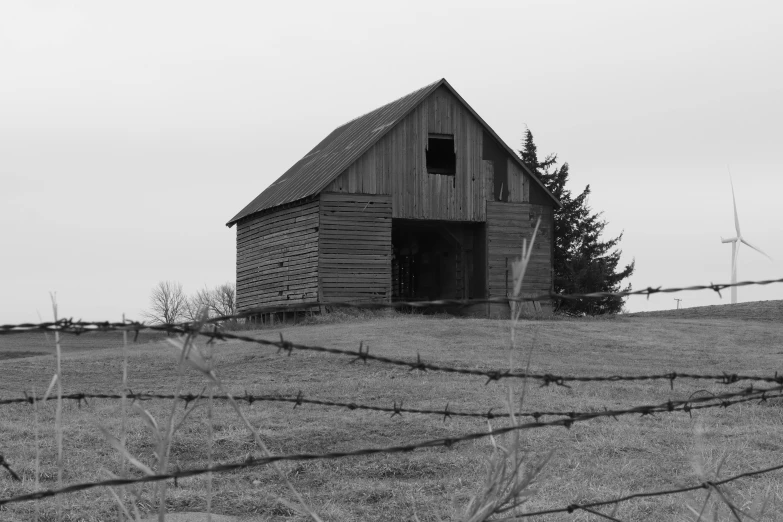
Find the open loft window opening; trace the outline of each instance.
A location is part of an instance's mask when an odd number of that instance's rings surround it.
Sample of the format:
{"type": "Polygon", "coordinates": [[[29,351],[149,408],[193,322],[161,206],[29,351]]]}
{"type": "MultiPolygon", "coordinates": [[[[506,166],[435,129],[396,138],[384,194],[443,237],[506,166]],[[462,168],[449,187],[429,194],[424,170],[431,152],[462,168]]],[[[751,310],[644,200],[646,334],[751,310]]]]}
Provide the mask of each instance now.
{"type": "Polygon", "coordinates": [[[429,133],[426,153],[426,167],[428,173],[454,176],[456,173],[456,156],[454,142],[454,136],[450,134],[439,134],[429,133]]]}

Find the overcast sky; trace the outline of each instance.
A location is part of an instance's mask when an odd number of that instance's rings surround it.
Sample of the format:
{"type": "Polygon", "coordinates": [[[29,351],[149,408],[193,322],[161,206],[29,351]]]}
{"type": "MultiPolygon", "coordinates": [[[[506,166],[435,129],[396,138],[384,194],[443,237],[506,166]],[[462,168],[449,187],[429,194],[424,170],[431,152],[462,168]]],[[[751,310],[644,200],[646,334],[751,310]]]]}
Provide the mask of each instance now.
{"type": "MultiPolygon", "coordinates": [[[[771,261],[746,248],[740,254],[739,279],[783,278],[783,211],[779,202],[783,189],[783,2],[425,2],[211,2],[179,2],[2,2],[0,15],[0,323],[51,318],[49,291],[57,291],[62,316],[113,321],[124,313],[136,319],[147,305],[150,290],[159,280],[179,280],[189,292],[235,279],[235,230],[224,227],[230,218],[338,125],[444,76],[510,146],[518,150],[526,125],[533,131],[541,155],[551,152],[570,164],[572,192],[591,184],[591,208],[604,212],[609,237],[623,232],[623,261],[636,260],[633,288],[729,282],[732,249],[719,239],[735,235],[728,168],[732,171],[743,234],[776,260],[771,261]]],[[[739,301],[783,299],[783,285],[739,289],[739,301]]],[[[673,295],[628,300],[631,311],[674,308],[673,295]]],[[[709,291],[680,294],[685,307],[729,302],[709,291]]]]}

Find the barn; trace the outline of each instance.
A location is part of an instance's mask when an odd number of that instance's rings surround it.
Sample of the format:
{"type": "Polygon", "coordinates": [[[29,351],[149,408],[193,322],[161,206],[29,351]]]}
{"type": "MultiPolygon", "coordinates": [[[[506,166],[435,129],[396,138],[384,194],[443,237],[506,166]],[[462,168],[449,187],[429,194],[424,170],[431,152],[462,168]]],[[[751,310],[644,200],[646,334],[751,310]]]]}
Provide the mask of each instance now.
{"type": "MultiPolygon", "coordinates": [[[[538,218],[542,218],[522,294],[537,295],[548,293],[552,287],[553,209],[561,205],[510,149],[444,78],[339,126],[228,222],[227,227],[236,226],[237,309],[240,313],[268,307],[306,306],[315,302],[468,299],[508,296],[512,287],[511,262],[520,255],[523,238],[530,238],[538,218]]],[[[477,309],[491,315],[508,313],[508,306],[487,307],[483,305],[477,309]]],[[[545,310],[552,306],[546,300],[539,305],[545,310]]]]}

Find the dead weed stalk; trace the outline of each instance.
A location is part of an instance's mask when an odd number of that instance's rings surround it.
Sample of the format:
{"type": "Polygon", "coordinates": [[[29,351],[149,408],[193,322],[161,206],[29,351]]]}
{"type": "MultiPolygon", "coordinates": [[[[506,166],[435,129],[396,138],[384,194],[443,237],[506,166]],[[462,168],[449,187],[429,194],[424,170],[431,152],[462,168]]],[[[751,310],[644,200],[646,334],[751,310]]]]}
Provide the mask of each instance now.
{"type": "MultiPolygon", "coordinates": [[[[272,453],[261,439],[259,432],[252,424],[243,412],[236,401],[216,373],[211,364],[188,336],[185,340],[179,339],[168,339],[169,343],[180,351],[183,360],[192,367],[206,376],[210,384],[221,390],[227,398],[231,407],[242,421],[253,437],[256,444],[266,457],[271,457],[272,453]]],[[[285,474],[275,462],[272,466],[297,500],[298,505],[279,498],[277,500],[296,512],[306,515],[317,522],[322,522],[321,518],[310,508],[285,474]]]]}
{"type": "Polygon", "coordinates": [[[692,467],[702,483],[708,485],[702,501],[697,498],[700,494],[693,495],[686,503],[688,522],[729,522],[760,521],[767,513],[775,518],[771,520],[778,520],[774,506],[774,496],[770,492],[744,505],[738,500],[738,496],[734,490],[726,484],[718,485],[721,472],[729,456],[727,452],[721,458],[705,459],[704,455],[708,452],[704,443],[704,437],[705,427],[698,421],[694,429],[695,450],[692,459],[692,467]],[[772,509],[770,509],[772,499],[772,509]]]}
{"type": "MultiPolygon", "coordinates": [[[[534,485],[552,455],[552,450],[542,457],[536,457],[523,448],[523,442],[521,431],[514,431],[505,437],[505,441],[490,437],[492,452],[488,460],[486,475],[481,488],[469,501],[462,518],[462,522],[483,522],[493,517],[502,516],[491,520],[512,520],[514,511],[530,499],[535,493],[534,485]]],[[[521,258],[513,263],[513,298],[521,297],[522,285],[540,223],[539,219],[534,230],[529,246],[523,238],[521,258]]],[[[509,368],[513,369],[513,358],[517,348],[517,339],[516,332],[521,313],[521,307],[518,302],[511,300],[510,305],[510,323],[509,368]]],[[[512,426],[519,423],[514,413],[517,401],[514,390],[509,385],[506,404],[512,426]]],[[[526,381],[523,382],[518,401],[521,406],[526,390],[526,381]]],[[[535,342],[535,333],[527,359],[528,371],[535,342]]],[[[492,425],[488,419],[488,429],[492,432],[492,425]]]]}

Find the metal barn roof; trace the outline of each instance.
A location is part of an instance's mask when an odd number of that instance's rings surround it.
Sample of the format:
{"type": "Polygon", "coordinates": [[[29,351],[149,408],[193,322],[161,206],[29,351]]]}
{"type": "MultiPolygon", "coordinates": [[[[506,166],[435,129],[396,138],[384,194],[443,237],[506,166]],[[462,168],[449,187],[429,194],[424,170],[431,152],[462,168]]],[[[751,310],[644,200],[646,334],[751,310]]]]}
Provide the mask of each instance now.
{"type": "MultiPolygon", "coordinates": [[[[338,176],[412,111],[428,96],[442,85],[446,86],[470,111],[524,169],[529,172],[518,157],[448,83],[444,78],[346,123],[333,131],[307,154],[270,185],[226,224],[230,227],[243,218],[264,210],[296,201],[319,193],[338,176]]],[[[559,201],[547,190],[535,175],[530,176],[560,207],[559,201]]]]}

